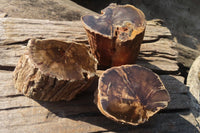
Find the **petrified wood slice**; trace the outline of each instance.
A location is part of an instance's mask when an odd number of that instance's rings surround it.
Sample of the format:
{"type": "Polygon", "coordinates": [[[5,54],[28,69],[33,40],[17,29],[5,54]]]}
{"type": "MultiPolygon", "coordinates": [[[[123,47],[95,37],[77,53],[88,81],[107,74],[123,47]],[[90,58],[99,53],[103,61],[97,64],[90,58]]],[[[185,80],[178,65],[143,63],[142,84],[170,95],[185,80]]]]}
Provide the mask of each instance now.
{"type": "Polygon", "coordinates": [[[103,67],[118,66],[118,65],[129,64],[135,63],[140,49],[140,45],[142,42],[144,35],[145,28],[146,24],[145,17],[142,11],[131,5],[121,5],[111,4],[103,10],[101,15],[97,16],[91,16],[87,15],[82,17],[82,21],[85,29],[87,33],[90,46],[91,46],[91,50],[99,62],[99,65],[103,67]]]}
{"type": "Polygon", "coordinates": [[[114,67],[107,70],[100,76],[99,80],[98,89],[95,94],[95,101],[100,111],[107,117],[119,122],[121,122],[133,125],[137,125],[146,122],[147,120],[161,109],[166,108],[170,99],[168,92],[164,86],[158,75],[154,73],[150,70],[146,68],[142,67],[138,65],[123,65],[125,66],[114,67]]]}
{"type": "Polygon", "coordinates": [[[27,50],[29,50],[21,57],[15,69],[14,73],[15,87],[21,92],[25,95],[34,99],[46,101],[53,101],[66,100],[68,101],[75,97],[75,95],[81,91],[85,90],[90,83],[94,78],[97,65],[97,61],[89,51],[89,48],[83,44],[74,43],[70,43],[53,40],[43,40],[33,39],[28,42],[27,50]]]}

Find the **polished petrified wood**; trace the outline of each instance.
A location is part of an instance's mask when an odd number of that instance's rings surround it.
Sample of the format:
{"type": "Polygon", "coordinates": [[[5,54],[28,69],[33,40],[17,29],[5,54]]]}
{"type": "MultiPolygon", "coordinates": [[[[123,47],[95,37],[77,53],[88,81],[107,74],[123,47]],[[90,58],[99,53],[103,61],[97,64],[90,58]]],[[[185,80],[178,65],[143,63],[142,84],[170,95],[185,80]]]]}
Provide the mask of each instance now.
{"type": "Polygon", "coordinates": [[[25,95],[34,99],[46,101],[53,101],[66,100],[68,101],[75,97],[76,94],[86,89],[89,84],[91,83],[94,78],[97,65],[97,61],[90,52],[88,47],[83,44],[74,43],[70,43],[53,40],[45,40],[33,39],[28,42],[27,51],[20,59],[15,69],[14,74],[15,87],[21,92],[25,95]]]}
{"type": "Polygon", "coordinates": [[[98,89],[95,94],[95,102],[102,114],[103,114],[107,117],[119,122],[125,123],[133,125],[137,125],[146,122],[147,120],[161,109],[166,108],[170,99],[168,92],[164,86],[158,75],[146,68],[142,67],[138,65],[123,65],[125,66],[114,67],[107,70],[100,76],[99,80],[98,89]]]}
{"type": "Polygon", "coordinates": [[[103,10],[102,9],[102,14],[97,16],[93,16],[87,15],[82,17],[82,21],[85,29],[87,33],[90,46],[91,46],[91,50],[99,62],[99,65],[102,67],[119,66],[117,65],[130,64],[135,63],[140,49],[140,45],[142,42],[144,35],[145,28],[146,24],[145,17],[142,11],[131,5],[121,5],[111,4],[103,10]]]}

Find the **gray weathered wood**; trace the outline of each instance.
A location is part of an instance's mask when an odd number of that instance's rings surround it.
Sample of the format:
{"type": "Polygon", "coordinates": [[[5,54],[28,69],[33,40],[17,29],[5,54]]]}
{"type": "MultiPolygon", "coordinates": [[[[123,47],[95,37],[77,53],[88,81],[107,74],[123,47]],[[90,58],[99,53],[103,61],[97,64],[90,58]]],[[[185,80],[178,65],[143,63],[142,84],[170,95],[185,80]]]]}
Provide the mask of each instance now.
{"type": "Polygon", "coordinates": [[[170,56],[173,57],[173,55],[176,59],[178,55],[178,52],[177,51],[173,49],[171,49],[175,47],[175,43],[174,42],[170,40],[165,38],[162,38],[157,41],[149,43],[143,43],[141,46],[140,52],[142,53],[145,52],[143,53],[147,52],[151,52],[154,57],[154,54],[162,54],[167,56],[167,54],[170,58],[170,56]]]}
{"type": "MultiPolygon", "coordinates": [[[[154,45],[152,42],[151,44],[146,44],[148,45],[150,46],[146,47],[142,47],[145,46],[147,45],[142,43],[141,50],[141,51],[138,58],[137,64],[144,66],[153,70],[160,71],[166,71],[177,72],[179,68],[177,64],[177,61],[173,60],[176,58],[176,53],[173,49],[169,47],[165,49],[165,52],[161,53],[159,50],[159,49],[155,44],[155,48],[153,49],[155,50],[149,50],[149,47],[154,47],[154,45]],[[148,51],[153,52],[149,54],[144,54],[144,52],[150,52],[148,51]],[[169,51],[173,51],[171,53],[174,53],[174,55],[170,55],[170,53],[169,51]],[[158,48],[158,50],[157,52],[155,49],[158,48]]],[[[15,67],[15,66],[17,63],[19,58],[24,52],[25,46],[21,45],[10,45],[8,46],[0,46],[1,53],[0,54],[0,66],[10,66],[15,67]]],[[[167,40],[165,40],[165,44],[163,45],[167,45],[167,40]]],[[[159,44],[159,41],[158,42],[159,44]]]]}
{"type": "Polygon", "coordinates": [[[162,73],[162,71],[165,72],[177,72],[179,68],[177,64],[175,64],[177,63],[170,60],[166,60],[164,59],[163,61],[162,57],[160,60],[155,60],[155,61],[153,60],[144,62],[146,61],[142,60],[139,60],[135,63],[138,64],[147,68],[151,69],[155,71],[158,71],[162,73]]]}
{"type": "Polygon", "coordinates": [[[194,60],[200,55],[200,51],[199,50],[195,50],[186,46],[179,44],[175,44],[177,45],[173,48],[179,52],[179,57],[178,55],[177,61],[181,63],[181,65],[182,63],[184,67],[190,68],[194,60]]]}
{"type": "MultiPolygon", "coordinates": [[[[6,88],[3,87],[6,94],[0,97],[0,109],[1,131],[7,131],[11,132],[14,131],[19,132],[27,128],[27,132],[28,131],[32,130],[36,132],[42,132],[46,128],[48,129],[44,131],[55,132],[54,128],[59,128],[60,132],[71,131],[84,132],[107,131],[122,131],[126,132],[128,127],[128,131],[133,131],[137,132],[146,131],[144,132],[153,131],[157,131],[158,126],[160,131],[181,131],[185,132],[192,131],[198,131],[195,126],[196,122],[194,121],[193,116],[189,112],[185,112],[186,114],[182,116],[182,113],[178,112],[174,113],[165,113],[165,112],[157,114],[151,118],[148,122],[143,125],[137,127],[117,124],[103,116],[98,110],[93,101],[93,92],[85,92],[76,97],[77,98],[70,102],[58,102],[54,103],[35,101],[22,95],[16,94],[14,87],[6,88]],[[182,117],[187,117],[188,121],[182,117]],[[172,126],[172,128],[168,129],[169,126],[172,126]],[[182,129],[184,125],[185,131],[182,129]]],[[[166,110],[182,110],[189,109],[189,99],[186,95],[179,93],[181,89],[179,91],[175,90],[172,90],[173,93],[170,93],[171,98],[171,102],[166,110]]],[[[8,81],[7,84],[13,86],[12,79],[12,72],[1,71],[0,82],[4,79],[8,81]]],[[[162,77],[164,84],[168,84],[164,82],[169,82],[167,88],[168,90],[173,88],[174,84],[170,84],[170,81],[168,77],[163,75],[162,77]]],[[[181,85],[184,86],[184,84],[181,85]]]]}
{"type": "Polygon", "coordinates": [[[170,38],[172,36],[170,30],[168,28],[161,25],[162,21],[158,19],[155,19],[147,22],[146,33],[144,34],[146,34],[144,38],[144,42],[147,42],[156,41],[161,38],[170,38]]]}
{"type": "MultiPolygon", "coordinates": [[[[0,20],[0,28],[1,32],[0,41],[0,45],[3,45],[17,43],[25,44],[26,41],[31,38],[39,38],[58,39],[66,41],[76,41],[87,42],[87,37],[83,27],[80,21],[71,22],[69,21],[58,21],[38,20],[30,19],[8,18],[4,18],[0,20]]],[[[141,65],[157,71],[167,71],[178,72],[178,66],[176,61],[166,60],[167,59],[175,59],[177,56],[177,51],[173,50],[174,43],[168,39],[159,39],[162,37],[170,37],[171,35],[170,30],[164,27],[159,24],[159,20],[147,21],[147,28],[145,34],[144,42],[141,46],[141,51],[139,56],[142,60],[145,59],[145,61],[140,62],[140,59],[137,63],[141,65]],[[163,57],[157,60],[150,58],[155,57],[163,57]],[[148,41],[150,43],[144,43],[148,41]]],[[[6,47],[0,47],[2,50],[2,54],[0,54],[1,59],[0,60],[1,65],[10,65],[15,66],[17,62],[16,56],[11,56],[15,58],[7,60],[6,62],[7,58],[4,54],[10,52],[6,45],[6,47]]],[[[20,48],[16,48],[15,53],[11,54],[21,53],[20,48]]],[[[11,53],[7,54],[10,55],[11,53]]],[[[14,50],[9,50],[12,51],[14,50]]]]}
{"type": "MultiPolygon", "coordinates": [[[[118,124],[106,118],[101,116],[102,115],[98,112],[88,116],[88,112],[78,114],[74,113],[73,115],[66,115],[66,116],[59,112],[58,115],[53,114],[56,112],[50,112],[46,109],[42,110],[39,108],[35,107],[30,110],[30,108],[24,108],[16,109],[5,111],[1,111],[0,114],[5,115],[13,114],[10,121],[5,121],[5,120],[1,122],[1,127],[0,132],[36,132],[34,133],[41,132],[49,133],[58,132],[137,132],[176,132],[181,132],[186,133],[190,132],[194,133],[198,131],[195,126],[196,122],[191,120],[191,123],[187,121],[188,118],[192,119],[193,118],[192,114],[187,113],[183,114],[177,113],[164,113],[153,116],[148,122],[142,125],[137,127],[125,125],[118,124]],[[22,117],[23,115],[23,119],[19,119],[22,117]],[[42,115],[44,117],[39,117],[42,115]]],[[[75,110],[82,109],[82,107],[78,108],[73,109],[75,110]]],[[[67,113],[68,111],[67,109],[63,112],[67,113]]]]}
{"type": "Polygon", "coordinates": [[[26,46],[20,45],[11,45],[9,46],[0,46],[0,66],[7,66],[14,67],[16,66],[18,61],[20,57],[25,51],[26,46]]]}
{"type": "MultiPolygon", "coordinates": [[[[190,107],[189,99],[188,95],[186,95],[188,91],[186,88],[184,88],[185,86],[181,81],[177,80],[179,78],[181,78],[176,76],[176,80],[175,77],[173,81],[172,83],[171,80],[173,77],[169,77],[169,75],[162,75],[161,78],[163,82],[170,94],[171,100],[169,105],[167,108],[167,110],[174,109],[189,109],[190,107]],[[173,86],[178,83],[179,83],[179,86],[173,86]],[[185,89],[184,91],[183,88],[185,89]],[[182,93],[183,92],[185,93],[182,93]]],[[[4,103],[2,104],[0,104],[0,109],[3,109],[2,105],[3,106],[7,108],[10,108],[18,105],[15,103],[23,104],[21,105],[26,105],[27,103],[27,98],[23,96],[18,97],[18,95],[19,93],[16,94],[17,91],[16,90],[14,87],[12,76],[12,72],[5,71],[1,71],[0,74],[0,81],[6,82],[6,85],[2,85],[1,87],[6,89],[2,90],[2,88],[0,91],[2,99],[0,101],[4,101],[4,103]],[[12,101],[7,101],[9,100],[5,97],[12,97],[13,94],[13,96],[12,101]],[[5,104],[8,103],[10,104],[5,104]],[[16,95],[16,99],[15,97],[16,95]]],[[[87,103],[93,100],[88,99],[92,97],[89,95],[94,92],[87,91],[89,92],[87,94],[86,92],[84,99],[87,99],[86,101],[84,100],[79,101],[79,105],[86,104],[94,104],[92,103],[87,103]]],[[[97,86],[92,86],[94,87],[96,87],[92,89],[95,90],[97,86]]],[[[36,105],[32,105],[30,106],[34,106],[36,105]]],[[[29,101],[31,100],[29,99],[28,99],[29,101]]],[[[93,98],[93,95],[92,96],[93,98]]]]}
{"type": "MultiPolygon", "coordinates": [[[[80,21],[59,21],[39,20],[31,19],[11,18],[1,18],[0,21],[0,29],[1,33],[0,40],[0,44],[7,44],[19,42],[22,42],[30,38],[38,37],[41,38],[68,40],[87,40],[86,34],[82,25],[80,21]]],[[[158,22],[158,20],[153,21],[147,22],[147,26],[145,35],[144,42],[154,41],[157,40],[162,37],[171,37],[171,35],[170,31],[166,27],[162,27],[158,22]]]]}
{"type": "MultiPolygon", "coordinates": [[[[177,61],[174,60],[167,56],[171,53],[167,53],[161,54],[160,54],[159,50],[158,52],[154,50],[153,54],[149,56],[148,54],[146,55],[143,54],[144,51],[148,51],[148,47],[152,46],[150,45],[152,44],[148,44],[149,46],[146,48],[142,46],[147,44],[143,44],[142,43],[141,49],[142,47],[142,50],[139,55],[139,57],[137,63],[141,65],[149,68],[155,70],[166,71],[170,71],[174,72],[178,71],[178,68],[177,61]]],[[[18,61],[20,56],[25,52],[25,46],[21,45],[11,45],[7,46],[0,46],[1,53],[0,54],[0,66],[10,66],[15,67],[18,61]]],[[[174,50],[172,49],[170,47],[165,50],[168,51],[171,49],[172,52],[174,50]]],[[[174,56],[173,56],[174,58],[176,57],[174,56]]],[[[153,45],[152,47],[154,47],[153,45]]],[[[167,44],[167,41],[166,42],[167,44]]]]}

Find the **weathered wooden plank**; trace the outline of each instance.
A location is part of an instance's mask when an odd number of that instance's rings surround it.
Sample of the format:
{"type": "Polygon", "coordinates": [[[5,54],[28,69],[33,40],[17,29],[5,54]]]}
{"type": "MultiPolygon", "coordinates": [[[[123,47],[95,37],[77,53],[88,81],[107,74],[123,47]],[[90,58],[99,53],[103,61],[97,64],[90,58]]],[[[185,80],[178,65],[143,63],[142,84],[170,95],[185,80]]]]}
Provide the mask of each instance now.
{"type": "Polygon", "coordinates": [[[17,90],[15,89],[14,88],[14,83],[12,77],[12,73],[13,72],[9,71],[0,70],[0,98],[3,97],[14,95],[15,95],[19,94],[17,90]]]}
{"type": "MultiPolygon", "coordinates": [[[[23,41],[33,37],[50,38],[58,39],[66,41],[83,41],[87,42],[86,34],[84,30],[80,21],[73,22],[65,21],[51,21],[45,20],[23,19],[7,18],[0,20],[0,29],[4,32],[0,33],[3,35],[0,38],[0,44],[5,44],[21,42],[23,45],[23,41]]],[[[174,46],[173,42],[168,39],[161,39],[153,43],[143,43],[141,47],[138,64],[146,67],[156,71],[167,71],[174,72],[178,71],[178,67],[177,62],[170,60],[175,60],[177,56],[177,52],[170,47],[174,46]],[[157,60],[151,57],[162,57],[157,60]],[[167,58],[168,60],[164,59],[167,58]]],[[[21,48],[19,47],[12,51],[11,45],[10,50],[4,47],[0,47],[2,52],[0,55],[0,66],[10,66],[14,67],[16,65],[19,54],[13,56],[13,54],[19,53],[23,53],[21,48]],[[8,52],[10,54],[4,54],[8,52]]],[[[171,34],[165,26],[164,28],[158,23],[158,19],[154,21],[147,21],[147,27],[145,35],[147,38],[151,35],[154,39],[159,38],[163,36],[170,36],[171,34]]],[[[148,42],[150,40],[146,39],[148,40],[143,40],[148,42]]]]}
{"type": "Polygon", "coordinates": [[[165,73],[174,72],[178,72],[179,68],[177,64],[175,63],[177,62],[173,62],[170,60],[161,59],[159,60],[154,60],[156,61],[153,60],[149,61],[139,60],[135,63],[145,67],[157,72],[160,73],[164,72],[165,73]]]}
{"type": "Polygon", "coordinates": [[[158,19],[153,19],[155,20],[149,21],[148,20],[147,25],[145,34],[144,38],[144,42],[148,42],[155,41],[162,37],[165,38],[170,38],[172,36],[170,30],[166,27],[162,26],[161,23],[164,23],[162,21],[158,19]]]}
{"type": "Polygon", "coordinates": [[[183,93],[187,94],[189,91],[189,87],[187,87],[184,83],[184,77],[180,76],[168,75],[160,75],[160,77],[163,82],[165,86],[168,90],[170,94],[179,93],[183,93]]]}
{"type": "MultiPolygon", "coordinates": [[[[58,102],[52,103],[35,101],[24,96],[19,95],[15,95],[15,88],[10,87],[8,92],[4,86],[0,88],[1,92],[7,92],[2,96],[0,98],[0,120],[2,121],[0,125],[1,128],[0,131],[4,132],[23,131],[19,129],[29,132],[31,131],[40,132],[46,131],[50,132],[54,132],[57,127],[60,132],[95,132],[100,131],[125,132],[129,131],[140,132],[150,132],[152,131],[157,132],[162,130],[163,132],[168,131],[177,132],[175,131],[190,132],[198,132],[198,129],[193,125],[197,125],[196,124],[191,114],[186,114],[182,116],[181,114],[172,112],[173,113],[169,113],[170,110],[182,110],[189,109],[189,98],[186,94],[179,93],[183,91],[178,90],[178,86],[174,91],[173,86],[175,84],[170,84],[171,78],[167,77],[170,75],[162,75],[161,78],[169,91],[171,88],[170,94],[171,98],[171,102],[166,110],[169,110],[167,114],[163,113],[157,114],[151,118],[150,118],[149,122],[137,127],[125,125],[118,124],[108,119],[99,112],[97,108],[93,102],[93,92],[85,92],[81,94],[75,99],[70,102],[58,102]],[[183,131],[183,125],[185,129],[183,131]],[[187,118],[189,120],[184,120],[187,118]],[[49,128],[46,130],[47,126],[49,128]]],[[[0,81],[8,81],[7,84],[12,84],[12,72],[5,71],[1,71],[0,81]]],[[[176,77],[177,82],[183,82],[182,78],[176,77]]]]}
{"type": "Polygon", "coordinates": [[[175,60],[170,59],[157,56],[145,56],[141,57],[141,55],[138,59],[138,61],[148,62],[157,61],[163,62],[161,61],[169,62],[175,64],[179,63],[175,60]]]}
{"type": "MultiPolygon", "coordinates": [[[[23,96],[19,95],[14,87],[12,79],[12,72],[2,71],[0,73],[1,84],[0,93],[1,93],[0,100],[0,110],[2,109],[11,108],[17,106],[38,106],[37,104],[33,104],[31,101],[31,99],[29,99],[23,96]]],[[[173,109],[189,109],[190,107],[190,102],[189,98],[187,94],[187,90],[183,90],[183,88],[186,86],[178,80],[179,77],[174,78],[173,82],[171,82],[173,78],[174,77],[168,77],[168,75],[164,76],[163,74],[161,77],[161,78],[163,82],[166,86],[167,91],[168,90],[170,94],[171,100],[168,107],[167,108],[168,110],[173,109]],[[174,85],[176,84],[180,86],[175,87],[174,85]]],[[[83,97],[80,99],[75,99],[74,101],[70,102],[67,104],[63,104],[63,106],[68,106],[75,105],[80,106],[85,105],[92,106],[94,97],[93,96],[94,91],[89,91],[85,93],[83,94],[85,95],[80,95],[83,97]]],[[[92,90],[94,90],[98,87],[94,85],[94,89],[92,90]]]]}
{"type": "MultiPolygon", "coordinates": [[[[170,94],[171,100],[167,108],[154,116],[145,124],[138,126],[121,125],[108,119],[99,112],[96,106],[93,102],[94,97],[92,92],[97,88],[92,88],[88,91],[81,93],[73,100],[69,102],[57,102],[51,103],[47,102],[35,101],[20,94],[14,87],[12,80],[12,71],[5,71],[1,70],[0,73],[0,132],[70,132],[147,132],[199,132],[199,130],[196,126],[197,124],[193,115],[189,112],[190,106],[190,100],[188,94],[188,89],[184,84],[184,78],[180,76],[166,75],[160,75],[161,79],[166,87],[170,94]]],[[[7,18],[5,19],[0,19],[0,32],[0,45],[5,44],[11,44],[9,45],[0,46],[0,69],[6,70],[10,67],[14,68],[20,56],[24,51],[27,39],[36,37],[60,39],[65,41],[76,40],[87,42],[87,38],[84,30],[80,22],[68,22],[64,21],[60,22],[56,21],[40,20],[18,19],[7,18]]],[[[173,42],[168,39],[159,39],[162,38],[171,37],[171,33],[166,27],[162,27],[157,20],[155,21],[148,21],[144,42],[141,47],[138,63],[151,69],[157,71],[161,71],[167,74],[170,72],[178,72],[178,66],[175,60],[177,57],[177,52],[172,49],[174,46],[173,42]]]]}
{"type": "Polygon", "coordinates": [[[25,51],[26,46],[20,45],[12,45],[8,46],[0,46],[0,66],[8,66],[15,67],[19,59],[19,58],[25,51]]]}
{"type": "MultiPolygon", "coordinates": [[[[178,71],[179,68],[177,64],[177,61],[175,61],[177,53],[177,52],[173,50],[170,46],[170,43],[166,39],[164,40],[160,39],[160,40],[154,43],[152,43],[142,44],[140,53],[138,59],[137,64],[141,65],[156,71],[167,71],[174,72],[178,71]],[[148,54],[145,55],[144,52],[151,52],[150,55],[148,54]],[[169,43],[169,47],[168,45],[169,43]]],[[[20,56],[21,55],[24,53],[25,46],[21,45],[11,45],[7,46],[3,45],[5,46],[0,46],[0,52],[1,50],[0,57],[0,66],[10,66],[15,67],[17,63],[20,56]]]]}
{"type": "MultiPolygon", "coordinates": [[[[61,132],[101,132],[105,131],[110,132],[156,132],[181,132],[185,133],[190,132],[198,132],[198,128],[194,126],[198,124],[194,119],[193,115],[188,112],[182,113],[161,113],[157,114],[151,118],[150,118],[148,122],[142,125],[138,126],[132,126],[120,124],[114,122],[108,119],[99,112],[88,112],[75,114],[69,115],[71,114],[65,115],[68,109],[55,113],[53,109],[48,109],[48,107],[39,108],[35,107],[32,108],[11,109],[13,110],[0,111],[0,116],[5,116],[1,118],[1,127],[0,131],[18,132],[23,131],[30,132],[58,132],[58,130],[61,132]]],[[[83,108],[81,107],[78,109],[80,110],[83,108]]],[[[75,111],[76,113],[76,108],[75,111]]]]}
{"type": "Polygon", "coordinates": [[[171,39],[167,39],[161,38],[163,39],[160,39],[157,41],[149,43],[143,43],[141,46],[140,52],[142,53],[143,52],[154,52],[152,53],[153,55],[158,54],[162,54],[169,55],[177,57],[178,56],[178,52],[175,50],[171,48],[175,47],[175,43],[170,40],[171,39]]]}
{"type": "Polygon", "coordinates": [[[195,59],[200,55],[200,51],[198,50],[193,49],[188,47],[181,44],[179,44],[177,43],[175,48],[173,48],[179,52],[179,57],[178,55],[177,61],[182,64],[183,64],[184,67],[190,68],[195,59]]]}
{"type": "MultiPolygon", "coordinates": [[[[12,98],[12,96],[2,97],[0,99],[0,110],[7,110],[11,108],[15,108],[30,107],[37,106],[39,105],[35,103],[34,104],[32,100],[26,97],[19,95],[21,96],[14,96],[14,94],[12,98]]],[[[185,110],[190,108],[190,102],[189,97],[188,95],[180,94],[170,94],[171,101],[170,102],[168,106],[165,110],[185,110]]],[[[60,111],[67,109],[72,111],[76,109],[77,108],[73,106],[75,105],[81,107],[88,106],[86,107],[92,109],[90,110],[95,110],[96,108],[93,104],[93,102],[92,102],[94,98],[93,95],[93,93],[85,93],[84,96],[80,97],[83,99],[76,99],[75,104],[73,101],[66,104],[61,102],[63,106],[63,108],[60,108],[59,112],[60,111]],[[86,100],[81,100],[84,99],[86,100]]],[[[84,109],[80,110],[82,111],[86,110],[84,109]]],[[[54,108],[56,107],[51,106],[54,108]]],[[[90,112],[89,110],[88,112],[90,112]]],[[[81,113],[83,112],[79,112],[81,113]]],[[[65,115],[67,115],[66,113],[65,115]]],[[[45,104],[44,105],[45,107],[45,104]]]]}
{"type": "MultiPolygon", "coordinates": [[[[176,131],[181,130],[183,125],[189,127],[186,131],[197,130],[190,122],[192,121],[194,125],[196,124],[194,120],[192,115],[187,117],[187,114],[183,116],[186,117],[191,121],[189,122],[182,118],[181,114],[177,113],[166,113],[168,114],[163,113],[157,114],[153,117],[146,123],[142,125],[143,129],[139,125],[138,127],[123,125],[115,123],[107,118],[101,114],[93,103],[93,96],[91,93],[85,92],[70,102],[57,102],[53,103],[47,102],[37,102],[33,100],[23,96],[10,97],[4,98],[1,97],[0,100],[1,105],[0,109],[1,131],[8,129],[11,131],[14,131],[11,129],[18,129],[19,127],[23,129],[27,127],[27,131],[30,131],[30,129],[37,127],[34,131],[41,132],[44,128],[48,127],[53,131],[55,125],[60,131],[64,131],[65,127],[67,127],[67,131],[76,131],[87,132],[112,130],[117,131],[130,131],[134,130],[135,131],[149,131],[153,130],[158,131],[162,130],[167,131],[176,131]],[[166,129],[171,123],[173,126],[172,130],[166,129]],[[165,126],[161,128],[157,128],[160,126],[165,126]],[[84,131],[84,127],[86,128],[84,131]]],[[[173,102],[170,106],[179,106],[180,103],[173,102]]],[[[180,101],[179,95],[174,95],[177,100],[180,101]]],[[[186,99],[181,102],[190,101],[186,99]]]]}
{"type": "Polygon", "coordinates": [[[4,18],[0,20],[0,29],[2,33],[1,32],[0,44],[7,44],[11,43],[22,42],[30,38],[35,38],[39,37],[40,38],[50,38],[70,41],[71,40],[77,40],[82,39],[86,40],[87,39],[86,34],[82,26],[80,21],[65,21],[67,22],[61,21],[54,21],[42,20],[24,19],[4,18]]]}
{"type": "Polygon", "coordinates": [[[0,18],[3,18],[7,16],[7,13],[0,13],[0,18]]]}
{"type": "MultiPolygon", "coordinates": [[[[185,87],[184,81],[184,77],[180,76],[168,75],[160,75],[160,77],[168,91],[169,91],[170,94],[176,94],[183,93],[187,94],[189,90],[189,89],[186,85],[185,87]]],[[[15,91],[14,86],[12,80],[12,71],[5,71],[1,70],[0,73],[0,88],[7,88],[5,89],[0,89],[0,92],[1,96],[15,95],[17,91],[15,91]]],[[[101,70],[98,70],[98,73],[101,73],[101,70]]],[[[94,92],[94,89],[93,90],[94,92]]]]}
{"type": "MultiPolygon", "coordinates": [[[[74,22],[66,21],[57,21],[41,20],[31,19],[11,18],[1,18],[0,21],[0,29],[1,33],[0,38],[0,44],[7,44],[19,42],[23,42],[29,38],[39,37],[40,38],[51,38],[70,41],[71,40],[87,40],[86,34],[82,25],[80,21],[72,21],[74,22]]],[[[162,27],[158,22],[156,19],[155,21],[153,21],[147,22],[147,27],[145,35],[144,42],[154,41],[159,39],[161,37],[170,37],[171,35],[170,31],[166,27],[162,27]]]]}

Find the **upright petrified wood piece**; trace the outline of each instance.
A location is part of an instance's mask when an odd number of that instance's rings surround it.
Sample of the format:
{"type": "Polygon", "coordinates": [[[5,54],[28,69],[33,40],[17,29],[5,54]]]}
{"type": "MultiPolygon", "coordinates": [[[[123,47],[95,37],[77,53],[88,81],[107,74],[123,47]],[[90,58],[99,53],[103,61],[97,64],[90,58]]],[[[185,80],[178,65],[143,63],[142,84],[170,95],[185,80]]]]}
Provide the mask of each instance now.
{"type": "Polygon", "coordinates": [[[125,65],[118,67],[114,67],[107,70],[100,76],[99,80],[98,89],[95,94],[95,101],[98,107],[102,114],[103,114],[107,117],[119,122],[125,123],[133,125],[137,125],[146,122],[147,120],[161,109],[166,108],[170,99],[168,92],[164,86],[158,75],[146,68],[136,65],[125,65]]]}
{"type": "Polygon", "coordinates": [[[111,4],[103,10],[101,15],[95,16],[91,16],[87,15],[82,17],[82,21],[88,37],[92,52],[95,56],[99,62],[99,66],[106,67],[115,66],[135,63],[140,49],[140,45],[143,40],[145,29],[146,24],[145,17],[142,11],[131,5],[121,5],[111,4]]]}
{"type": "Polygon", "coordinates": [[[34,99],[38,100],[49,101],[53,101],[66,100],[68,101],[75,97],[75,95],[81,91],[85,90],[90,83],[93,79],[95,75],[97,65],[97,61],[90,52],[88,47],[83,44],[74,43],[70,43],[53,40],[45,40],[33,39],[28,42],[27,51],[20,59],[14,71],[14,75],[15,87],[25,95],[34,99]]]}

